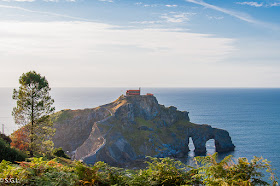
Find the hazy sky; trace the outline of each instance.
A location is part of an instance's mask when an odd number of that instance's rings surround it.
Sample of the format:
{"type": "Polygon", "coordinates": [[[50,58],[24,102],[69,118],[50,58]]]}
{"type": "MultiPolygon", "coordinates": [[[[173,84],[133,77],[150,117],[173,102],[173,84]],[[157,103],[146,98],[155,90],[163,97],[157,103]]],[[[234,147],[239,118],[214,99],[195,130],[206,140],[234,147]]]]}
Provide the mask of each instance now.
{"type": "Polygon", "coordinates": [[[145,0],[0,0],[0,87],[18,87],[18,78],[23,73],[31,70],[35,70],[48,78],[51,87],[199,87],[280,87],[280,0],[145,0]]]}

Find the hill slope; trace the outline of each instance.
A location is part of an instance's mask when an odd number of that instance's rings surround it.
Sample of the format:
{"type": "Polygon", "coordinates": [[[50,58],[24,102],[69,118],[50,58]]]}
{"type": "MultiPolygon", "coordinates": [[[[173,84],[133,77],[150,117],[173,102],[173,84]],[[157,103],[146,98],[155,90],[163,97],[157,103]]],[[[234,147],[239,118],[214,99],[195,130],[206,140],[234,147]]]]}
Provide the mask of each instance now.
{"type": "Polygon", "coordinates": [[[56,113],[55,118],[55,126],[57,131],[54,137],[54,142],[56,147],[62,147],[65,151],[69,151],[73,158],[83,160],[87,163],[93,163],[97,161],[103,161],[113,165],[123,165],[146,156],[165,157],[169,156],[178,157],[186,157],[189,150],[188,146],[190,137],[192,138],[195,148],[195,153],[200,154],[204,154],[206,150],[205,144],[210,138],[215,140],[216,151],[221,152],[232,151],[235,147],[232,142],[228,132],[221,129],[213,128],[209,125],[200,125],[191,123],[187,111],[178,111],[176,107],[167,107],[160,105],[154,96],[142,95],[144,96],[122,96],[113,102],[93,109],[77,110],[66,110],[56,113]]]}

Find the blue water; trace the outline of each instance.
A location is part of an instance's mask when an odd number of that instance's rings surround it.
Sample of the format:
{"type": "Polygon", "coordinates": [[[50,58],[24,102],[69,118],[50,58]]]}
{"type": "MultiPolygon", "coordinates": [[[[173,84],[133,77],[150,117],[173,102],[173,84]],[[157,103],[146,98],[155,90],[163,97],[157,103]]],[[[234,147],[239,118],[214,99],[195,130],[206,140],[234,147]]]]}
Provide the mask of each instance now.
{"type": "MultiPolygon", "coordinates": [[[[181,88],[143,88],[143,93],[151,92],[155,94],[160,104],[167,106],[174,105],[180,110],[184,110],[189,111],[191,121],[195,123],[204,124],[209,124],[215,127],[225,129],[229,132],[236,149],[232,154],[235,158],[244,157],[251,159],[255,156],[261,156],[271,161],[273,166],[276,170],[276,174],[280,177],[280,140],[278,139],[280,134],[280,89],[227,89],[181,88]]],[[[126,88],[53,88],[52,92],[52,96],[55,100],[56,110],[67,109],[76,109],[91,108],[114,101],[120,95],[125,93],[126,88]]],[[[12,89],[8,88],[0,88],[0,124],[5,124],[5,132],[10,133],[17,128],[14,124],[11,116],[11,112],[15,102],[11,99],[12,89]]],[[[211,139],[207,145],[207,149],[209,153],[214,153],[214,143],[211,139]]]]}

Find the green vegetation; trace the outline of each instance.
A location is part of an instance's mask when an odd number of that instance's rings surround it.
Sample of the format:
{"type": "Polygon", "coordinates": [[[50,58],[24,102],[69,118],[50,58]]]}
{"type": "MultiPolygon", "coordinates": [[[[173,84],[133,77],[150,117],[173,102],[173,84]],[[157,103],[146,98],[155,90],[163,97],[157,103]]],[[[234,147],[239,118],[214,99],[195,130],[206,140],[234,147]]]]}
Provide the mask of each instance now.
{"type": "Polygon", "coordinates": [[[246,158],[239,158],[235,164],[230,155],[220,162],[216,162],[216,154],[204,157],[196,157],[195,160],[197,166],[193,167],[187,166],[181,162],[170,158],[154,158],[150,157],[147,168],[138,170],[132,170],[112,167],[103,162],[98,162],[93,166],[88,166],[78,161],[73,161],[62,158],[57,158],[50,160],[45,160],[42,158],[31,158],[29,162],[21,162],[16,165],[4,160],[0,164],[0,178],[7,178],[15,180],[20,183],[14,185],[63,185],[67,186],[76,185],[134,185],[144,186],[175,185],[242,185],[246,186],[255,185],[279,185],[276,181],[270,165],[268,161],[261,158],[256,157],[249,162],[246,158]],[[270,180],[264,181],[262,172],[265,168],[271,175],[270,180]]]}
{"type": "Polygon", "coordinates": [[[104,124],[97,126],[106,131],[105,133],[110,130],[110,131],[115,133],[118,132],[122,134],[127,141],[131,144],[134,149],[135,153],[138,155],[145,153],[151,156],[154,156],[158,154],[158,149],[165,150],[169,149],[161,144],[169,144],[174,143],[174,139],[171,134],[176,134],[176,138],[184,142],[186,138],[185,129],[190,128],[188,127],[194,128],[198,128],[202,131],[207,129],[205,126],[192,123],[185,119],[180,120],[173,124],[169,126],[168,125],[160,126],[159,127],[161,119],[157,117],[151,120],[146,120],[141,117],[135,117],[135,124],[131,124],[128,128],[121,120],[115,120],[111,123],[115,124],[113,126],[104,124]]]}
{"type": "Polygon", "coordinates": [[[224,158],[221,162],[216,162],[217,154],[216,152],[213,156],[200,157],[196,157],[196,161],[204,166],[198,168],[199,172],[195,177],[201,180],[203,184],[210,185],[271,185],[266,181],[262,180],[263,176],[264,178],[263,170],[266,170],[266,172],[270,173],[270,180],[273,185],[278,185],[275,175],[271,167],[270,162],[265,159],[261,158],[255,157],[249,162],[247,158],[239,158],[236,165],[232,159],[232,156],[228,156],[224,158]]]}
{"type": "Polygon", "coordinates": [[[10,144],[12,141],[10,137],[5,135],[6,134],[0,134],[0,138],[4,140],[6,143],[10,144]]]}
{"type": "MultiPolygon", "coordinates": [[[[176,123],[175,124],[170,126],[158,127],[158,121],[160,121],[158,117],[152,120],[144,120],[146,119],[140,117],[136,117],[135,120],[135,124],[129,126],[129,131],[125,128],[119,127],[113,127],[115,131],[119,130],[124,137],[128,140],[130,144],[132,144],[134,148],[137,155],[143,154],[140,147],[144,147],[149,150],[148,154],[152,156],[156,155],[158,154],[157,149],[157,148],[169,150],[167,148],[161,145],[162,144],[168,144],[172,143],[174,139],[173,138],[170,134],[175,133],[176,133],[178,139],[185,140],[185,134],[182,129],[181,131],[179,127],[184,127],[195,124],[193,124],[186,120],[181,120],[176,123]],[[146,130],[139,130],[140,127],[145,127],[148,129],[146,130]]],[[[115,125],[121,126],[121,122],[115,122],[115,125]]]]}
{"type": "Polygon", "coordinates": [[[66,109],[55,113],[51,115],[51,118],[53,122],[59,122],[63,121],[67,119],[72,119],[73,117],[73,116],[70,112],[71,110],[66,109]]]}
{"type": "Polygon", "coordinates": [[[54,101],[51,97],[49,93],[50,89],[48,82],[45,77],[43,77],[39,74],[34,71],[30,71],[22,75],[19,79],[20,86],[18,90],[14,89],[13,95],[13,99],[17,101],[17,105],[14,108],[12,114],[14,117],[15,123],[21,125],[26,126],[27,134],[29,142],[29,150],[31,158],[35,154],[45,155],[52,151],[53,144],[51,138],[54,134],[55,130],[52,128],[53,124],[51,120],[49,115],[53,113],[55,109],[52,105],[53,105],[54,101]]]}
{"type": "Polygon", "coordinates": [[[52,154],[57,157],[61,157],[64,158],[69,159],[71,158],[67,155],[66,154],[61,147],[59,148],[54,149],[52,154]]]}
{"type": "Polygon", "coordinates": [[[1,138],[0,139],[0,161],[5,160],[13,162],[18,161],[24,161],[27,156],[27,155],[22,152],[16,149],[12,148],[11,148],[9,144],[1,138]]]}

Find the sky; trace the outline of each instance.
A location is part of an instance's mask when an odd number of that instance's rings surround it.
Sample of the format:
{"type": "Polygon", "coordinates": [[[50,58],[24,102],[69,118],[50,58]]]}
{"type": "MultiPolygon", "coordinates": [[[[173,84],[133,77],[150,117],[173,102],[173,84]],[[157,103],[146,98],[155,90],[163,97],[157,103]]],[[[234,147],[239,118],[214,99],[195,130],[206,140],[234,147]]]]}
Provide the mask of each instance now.
{"type": "Polygon", "coordinates": [[[280,87],[280,0],[138,0],[0,0],[0,87],[19,87],[18,80],[23,73],[34,70],[47,78],[51,87],[249,87],[280,87]]]}

